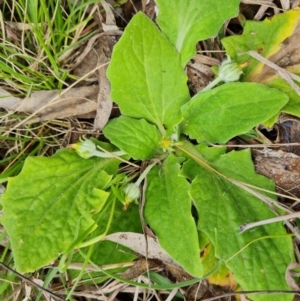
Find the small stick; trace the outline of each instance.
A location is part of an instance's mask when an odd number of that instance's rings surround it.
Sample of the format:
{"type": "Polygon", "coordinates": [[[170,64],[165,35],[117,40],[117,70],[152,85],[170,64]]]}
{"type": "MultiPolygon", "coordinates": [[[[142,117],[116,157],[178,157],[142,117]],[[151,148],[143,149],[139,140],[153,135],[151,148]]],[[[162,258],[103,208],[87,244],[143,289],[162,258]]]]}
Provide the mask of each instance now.
{"type": "Polygon", "coordinates": [[[240,226],[239,230],[240,234],[241,234],[247,230],[248,230],[255,227],[264,225],[276,222],[285,221],[290,220],[288,219],[299,218],[300,216],[300,212],[295,212],[297,213],[292,213],[287,215],[281,216],[260,221],[251,223],[246,223],[240,226]]]}
{"type": "Polygon", "coordinates": [[[300,96],[300,88],[296,85],[292,79],[296,80],[296,81],[300,82],[300,78],[299,76],[288,71],[283,68],[280,67],[274,63],[265,58],[256,52],[251,50],[250,51],[243,53],[241,53],[238,55],[247,54],[251,56],[268,66],[276,71],[280,77],[288,83],[299,96],[300,96]]]}
{"type": "Polygon", "coordinates": [[[21,274],[16,271],[12,269],[4,263],[0,262],[0,267],[1,267],[12,273],[13,273],[19,277],[19,278],[33,286],[42,291],[49,294],[52,298],[61,301],[66,301],[65,299],[61,297],[47,289],[36,283],[30,279],[21,274]]]}

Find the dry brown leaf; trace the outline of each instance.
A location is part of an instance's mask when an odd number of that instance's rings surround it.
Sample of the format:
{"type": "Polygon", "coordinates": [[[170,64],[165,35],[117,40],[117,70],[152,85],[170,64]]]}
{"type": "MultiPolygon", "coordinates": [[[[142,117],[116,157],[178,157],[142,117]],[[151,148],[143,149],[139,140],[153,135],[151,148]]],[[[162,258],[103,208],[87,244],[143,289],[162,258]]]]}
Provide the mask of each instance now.
{"type": "Polygon", "coordinates": [[[256,52],[254,51],[248,51],[247,54],[248,54],[265,64],[261,72],[251,77],[251,81],[259,82],[264,83],[270,81],[270,79],[277,76],[277,74],[284,80],[300,95],[300,88],[294,83],[293,79],[300,82],[300,77],[292,73],[293,69],[299,68],[300,56],[300,51],[298,46],[295,48],[288,40],[294,40],[295,37],[300,38],[300,23],[297,27],[297,32],[295,29],[295,33],[291,38],[287,39],[286,43],[287,47],[284,47],[274,55],[269,59],[271,60],[266,59],[256,52]],[[272,62],[274,60],[276,64],[272,62]],[[281,50],[284,49],[284,51],[281,50]]]}
{"type": "Polygon", "coordinates": [[[81,61],[74,70],[74,74],[80,78],[89,73],[93,73],[95,66],[102,66],[95,75],[94,82],[98,79],[99,85],[94,85],[86,86],[88,82],[84,81],[79,82],[84,86],[78,85],[74,88],[63,90],[39,91],[33,92],[30,97],[23,99],[14,97],[9,93],[4,90],[0,89],[0,107],[8,110],[29,113],[33,113],[38,112],[38,115],[33,117],[28,123],[30,123],[61,118],[65,118],[74,116],[79,117],[94,118],[96,114],[94,125],[94,129],[102,129],[107,122],[110,116],[112,108],[112,102],[109,97],[110,89],[110,84],[106,76],[106,70],[115,41],[114,37],[103,35],[98,35],[99,42],[93,49],[90,44],[86,56],[81,58],[81,61]]]}
{"type": "Polygon", "coordinates": [[[143,256],[151,259],[155,259],[159,260],[164,263],[173,265],[178,266],[178,264],[174,262],[172,258],[163,250],[159,244],[153,237],[147,236],[148,249],[148,253],[146,257],[146,243],[144,234],[135,233],[131,232],[118,232],[113,234],[107,235],[104,239],[120,244],[127,247],[143,256]]]}
{"type": "Polygon", "coordinates": [[[106,76],[106,73],[107,67],[103,67],[98,70],[98,74],[99,90],[97,100],[97,111],[96,116],[94,122],[94,129],[97,129],[102,130],[108,121],[112,110],[113,104],[113,103],[109,96],[110,92],[110,84],[106,76]]]}
{"type": "MultiPolygon", "coordinates": [[[[107,65],[106,65],[98,70],[98,75],[99,89],[97,103],[97,110],[96,117],[94,121],[94,129],[101,129],[105,126],[109,119],[112,109],[113,103],[109,96],[110,92],[110,84],[106,76],[107,65]]],[[[109,36],[104,36],[100,38],[100,46],[97,53],[98,53],[99,57],[98,59],[100,64],[104,64],[109,62],[114,44],[116,42],[114,38],[109,36]]]]}
{"type": "Polygon", "coordinates": [[[175,278],[177,282],[182,282],[193,279],[195,278],[189,274],[184,270],[180,267],[168,264],[166,264],[166,270],[175,278]]]}
{"type": "Polygon", "coordinates": [[[30,24],[19,22],[15,22],[5,21],[5,25],[6,24],[14,30],[21,31],[30,30],[32,29],[32,25],[30,24]]]}
{"type": "MultiPolygon", "coordinates": [[[[90,72],[98,65],[100,61],[103,61],[102,55],[103,51],[101,49],[101,40],[102,34],[98,34],[96,39],[92,38],[91,41],[87,45],[82,51],[82,55],[78,56],[78,61],[75,62],[76,66],[73,71],[73,73],[76,77],[81,78],[83,77],[90,72]],[[93,44],[97,39],[97,43],[93,44]]],[[[83,86],[87,85],[88,82],[94,82],[98,79],[97,72],[95,72],[90,75],[90,77],[85,80],[80,82],[79,85],[83,86]]]]}
{"type": "Polygon", "coordinates": [[[106,17],[105,25],[110,26],[112,26],[113,29],[117,30],[119,29],[116,25],[115,17],[110,4],[104,1],[101,1],[100,5],[104,8],[106,17]]]}
{"type": "Polygon", "coordinates": [[[142,9],[145,14],[151,19],[154,19],[156,14],[156,4],[154,0],[146,0],[148,1],[143,1],[142,4],[142,9]]]}
{"type": "MultiPolygon", "coordinates": [[[[96,117],[94,121],[94,129],[102,129],[107,122],[110,116],[112,108],[112,102],[109,96],[110,92],[110,84],[106,76],[107,63],[110,61],[112,50],[116,42],[115,38],[111,36],[99,34],[97,37],[98,39],[98,43],[92,47],[92,43],[89,43],[86,49],[84,50],[85,56],[80,58],[81,60],[80,64],[73,70],[75,76],[81,77],[88,73],[94,69],[95,65],[105,65],[99,69],[97,74],[93,75],[96,77],[97,76],[99,84],[99,90],[97,98],[97,110],[96,117]]],[[[86,84],[84,81],[82,84],[86,84]]]]}
{"type": "MultiPolygon", "coordinates": [[[[106,33],[100,33],[90,38],[87,44],[81,53],[81,54],[76,57],[75,62],[70,65],[68,65],[69,70],[71,70],[75,69],[78,65],[82,63],[82,62],[86,57],[87,56],[91,55],[90,59],[89,56],[86,60],[89,64],[94,63],[90,60],[95,58],[94,57],[90,52],[92,49],[94,44],[99,38],[100,37],[106,33]]],[[[78,76],[86,74],[84,70],[81,70],[81,68],[77,68],[79,69],[76,69],[74,73],[76,74],[76,70],[77,70],[78,74],[76,75],[78,76]]],[[[91,70],[90,68],[87,68],[88,71],[91,70]]],[[[95,60],[95,63],[97,63],[97,60],[95,60]]],[[[81,66],[84,67],[85,67],[85,65],[81,66]]]]}
{"type": "Polygon", "coordinates": [[[12,41],[20,41],[20,33],[11,27],[6,23],[4,25],[7,38],[12,41]]]}
{"type": "MultiPolygon", "coordinates": [[[[195,63],[203,64],[209,66],[216,66],[220,64],[222,62],[216,58],[211,57],[198,53],[192,59],[192,61],[195,61],[195,63]]],[[[209,67],[210,73],[210,74],[214,75],[214,73],[209,67]]]]}
{"type": "Polygon", "coordinates": [[[273,179],[278,187],[282,189],[284,194],[288,193],[297,197],[300,197],[300,178],[299,174],[300,170],[300,148],[299,144],[300,138],[300,119],[287,114],[281,114],[275,126],[277,133],[276,145],[279,145],[277,149],[253,150],[254,159],[256,170],[258,173],[273,179]]]}
{"type": "MultiPolygon", "coordinates": [[[[15,97],[3,98],[0,102],[0,106],[8,110],[19,111],[17,112],[33,113],[39,109],[39,116],[30,120],[29,123],[60,118],[64,118],[89,113],[95,111],[97,107],[96,101],[99,87],[96,85],[82,87],[69,89],[68,91],[61,90],[41,91],[33,92],[30,97],[23,99],[13,98],[15,97]],[[45,109],[40,110],[43,106],[45,109]],[[56,99],[55,103],[52,99],[56,99]]],[[[1,95],[7,92],[0,91],[1,95]]]]}
{"type": "Polygon", "coordinates": [[[12,94],[0,88],[0,108],[3,108],[9,110],[14,110],[14,108],[23,100],[20,98],[14,97],[12,94]]]}
{"type": "Polygon", "coordinates": [[[189,87],[194,94],[198,93],[201,90],[211,82],[214,76],[214,73],[208,65],[208,64],[213,62],[208,60],[206,63],[203,63],[204,60],[200,59],[204,56],[200,55],[196,55],[190,63],[188,63],[187,68],[187,74],[189,82],[189,87]]]}
{"type": "Polygon", "coordinates": [[[123,273],[122,272],[122,277],[128,279],[133,279],[138,277],[143,274],[147,271],[156,268],[160,267],[162,265],[159,261],[155,260],[150,260],[152,259],[146,260],[146,258],[139,258],[138,260],[134,262],[134,265],[127,270],[123,273]]]}

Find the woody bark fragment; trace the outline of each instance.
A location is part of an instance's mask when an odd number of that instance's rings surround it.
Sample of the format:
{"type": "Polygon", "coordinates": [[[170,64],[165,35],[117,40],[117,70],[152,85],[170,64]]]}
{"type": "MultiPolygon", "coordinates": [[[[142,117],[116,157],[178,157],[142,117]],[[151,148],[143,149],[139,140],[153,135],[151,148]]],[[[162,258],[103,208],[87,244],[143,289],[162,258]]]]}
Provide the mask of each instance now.
{"type": "Polygon", "coordinates": [[[277,150],[279,151],[268,149],[263,150],[253,150],[255,167],[257,173],[261,174],[274,180],[279,189],[281,193],[292,195],[300,197],[300,157],[292,153],[288,153],[281,150],[277,150]]]}

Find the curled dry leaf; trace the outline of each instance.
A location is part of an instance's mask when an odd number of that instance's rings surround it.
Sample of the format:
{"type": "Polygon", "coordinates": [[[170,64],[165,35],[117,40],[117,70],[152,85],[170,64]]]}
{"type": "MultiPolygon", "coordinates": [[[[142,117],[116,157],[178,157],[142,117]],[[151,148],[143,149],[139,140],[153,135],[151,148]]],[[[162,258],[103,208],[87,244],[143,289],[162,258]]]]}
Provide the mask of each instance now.
{"type": "Polygon", "coordinates": [[[290,264],[289,264],[286,271],[286,280],[289,285],[292,289],[296,291],[300,291],[300,288],[295,279],[296,277],[298,280],[299,276],[299,272],[297,273],[292,271],[292,270],[297,269],[299,270],[300,266],[300,264],[295,262],[290,264]]]}
{"type": "Polygon", "coordinates": [[[96,65],[104,66],[98,69],[97,77],[99,84],[99,89],[97,99],[97,104],[96,115],[94,123],[94,129],[102,129],[107,122],[110,116],[112,108],[112,102],[109,96],[110,92],[110,84],[106,76],[107,65],[110,60],[111,55],[113,47],[116,41],[114,37],[106,35],[99,35],[98,43],[93,46],[88,44],[88,48],[85,49],[86,56],[81,58],[81,62],[74,70],[74,74],[80,78],[94,69],[96,65]]]}
{"type": "Polygon", "coordinates": [[[104,8],[106,15],[106,19],[105,24],[102,25],[111,26],[111,29],[118,30],[118,26],[117,28],[114,14],[112,10],[112,6],[108,3],[104,1],[101,1],[100,5],[104,8]]]}
{"type": "MultiPolygon", "coordinates": [[[[112,109],[113,103],[109,96],[111,88],[109,80],[107,78],[106,73],[108,65],[106,65],[98,70],[98,76],[99,88],[97,104],[97,111],[96,116],[94,122],[94,129],[103,129],[109,119],[112,109]]],[[[104,64],[109,62],[111,55],[113,47],[116,41],[113,37],[105,36],[101,40],[101,47],[98,51],[99,59],[99,63],[104,64]]]]}
{"type": "Polygon", "coordinates": [[[104,239],[112,241],[116,243],[121,244],[125,246],[145,257],[137,259],[134,265],[124,272],[121,276],[127,279],[132,279],[136,278],[148,270],[163,267],[178,282],[186,281],[194,278],[184,270],[176,263],[173,260],[160,246],[159,244],[153,237],[147,236],[147,243],[143,234],[128,232],[119,232],[106,236],[104,239]],[[148,251],[147,257],[146,259],[146,250],[148,251]],[[146,249],[146,243],[148,246],[146,249]]]}
{"type": "Polygon", "coordinates": [[[97,100],[97,111],[96,116],[94,122],[94,129],[98,129],[102,130],[108,121],[112,110],[113,105],[112,101],[109,96],[110,92],[110,84],[106,76],[107,65],[106,67],[101,68],[98,70],[98,74],[99,90],[97,100]]]}
{"type": "Polygon", "coordinates": [[[20,34],[14,29],[7,24],[4,24],[4,26],[7,38],[12,41],[20,41],[20,34]]]}

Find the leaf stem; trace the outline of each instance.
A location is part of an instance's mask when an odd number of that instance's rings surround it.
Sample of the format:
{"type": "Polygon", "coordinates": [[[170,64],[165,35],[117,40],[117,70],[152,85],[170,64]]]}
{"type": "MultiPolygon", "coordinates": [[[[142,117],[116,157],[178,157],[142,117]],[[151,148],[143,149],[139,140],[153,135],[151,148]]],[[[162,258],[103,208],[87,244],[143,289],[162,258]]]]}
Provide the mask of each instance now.
{"type": "Polygon", "coordinates": [[[121,156],[126,155],[126,152],[122,151],[108,152],[107,153],[99,151],[96,151],[94,154],[94,156],[104,158],[108,158],[117,157],[121,156]]]}
{"type": "Polygon", "coordinates": [[[139,186],[143,180],[144,180],[146,176],[150,171],[157,163],[158,162],[154,162],[152,163],[145,168],[145,169],[139,177],[135,183],[135,184],[139,186]]]}
{"type": "Polygon", "coordinates": [[[221,82],[222,80],[222,78],[218,77],[216,77],[213,81],[209,83],[206,87],[201,90],[200,92],[205,92],[211,89],[221,82]]]}
{"type": "Polygon", "coordinates": [[[231,60],[230,56],[227,55],[227,59],[225,59],[222,63],[219,68],[217,77],[200,92],[204,92],[209,90],[215,86],[220,82],[222,81],[226,83],[227,82],[231,82],[239,80],[240,76],[243,72],[242,71],[242,67],[235,62],[231,60]]]}
{"type": "Polygon", "coordinates": [[[110,227],[113,220],[113,218],[115,210],[116,197],[114,196],[112,196],[111,213],[110,211],[109,219],[107,223],[105,231],[101,234],[87,241],[81,243],[78,247],[78,248],[82,248],[95,244],[103,239],[106,235],[109,230],[110,227]]]}
{"type": "Polygon", "coordinates": [[[185,139],[181,139],[179,143],[175,144],[175,148],[176,147],[185,153],[197,162],[198,164],[207,169],[230,181],[230,180],[228,177],[221,173],[209,164],[206,160],[195,148],[190,142],[185,139]]]}

